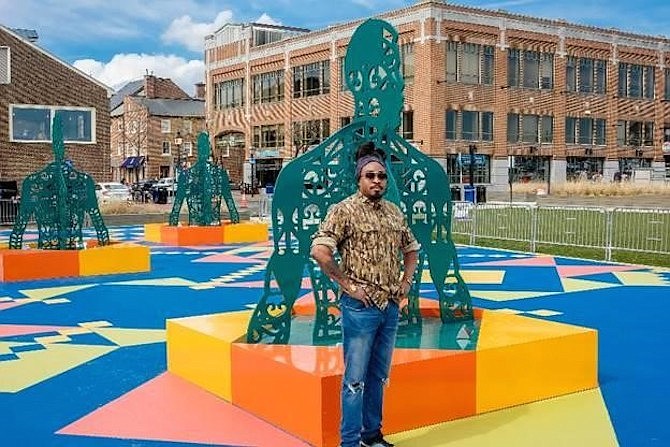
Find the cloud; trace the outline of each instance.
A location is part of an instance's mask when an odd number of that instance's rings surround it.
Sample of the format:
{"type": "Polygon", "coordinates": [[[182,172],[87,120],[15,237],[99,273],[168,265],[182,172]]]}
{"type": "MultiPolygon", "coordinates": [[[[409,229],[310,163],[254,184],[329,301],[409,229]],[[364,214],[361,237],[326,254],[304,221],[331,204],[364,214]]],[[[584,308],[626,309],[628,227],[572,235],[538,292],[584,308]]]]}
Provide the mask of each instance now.
{"type": "Polygon", "coordinates": [[[254,21],[255,23],[273,25],[278,25],[276,26],[282,25],[282,22],[278,21],[274,19],[266,13],[263,13],[261,16],[254,21]]]}
{"type": "Polygon", "coordinates": [[[194,22],[190,15],[184,15],[172,21],[165,32],[161,36],[161,40],[165,43],[175,43],[184,46],[190,50],[196,52],[204,52],[204,40],[205,36],[212,33],[225,24],[231,22],[233,17],[233,12],[229,10],[225,10],[218,13],[213,22],[207,23],[194,22]]]}
{"type": "Polygon", "coordinates": [[[171,79],[190,95],[194,95],[194,84],[198,82],[204,82],[205,67],[203,60],[187,60],[181,57],[170,55],[124,54],[117,54],[110,61],[106,63],[91,59],[85,59],[74,61],[73,66],[117,90],[128,82],[141,78],[148,72],[158,77],[171,79]]]}

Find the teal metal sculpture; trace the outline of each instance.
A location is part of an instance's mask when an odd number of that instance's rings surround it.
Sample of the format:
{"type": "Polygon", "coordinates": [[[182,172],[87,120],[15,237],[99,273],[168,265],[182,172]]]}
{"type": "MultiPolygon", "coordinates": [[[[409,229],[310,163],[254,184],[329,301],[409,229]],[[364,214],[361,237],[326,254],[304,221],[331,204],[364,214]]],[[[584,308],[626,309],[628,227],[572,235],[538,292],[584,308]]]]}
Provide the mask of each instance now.
{"type": "Polygon", "coordinates": [[[422,248],[417,271],[407,304],[402,310],[401,330],[421,330],[421,320],[418,301],[419,287],[426,262],[439,297],[440,313],[443,322],[473,320],[470,295],[462,277],[451,233],[452,206],[448,178],[439,164],[397,135],[403,102],[404,81],[400,72],[400,60],[396,29],[386,22],[373,18],[363,23],[352,36],[345,60],[346,83],[354,97],[355,109],[352,123],[339,131],[315,148],[294,160],[282,169],[277,181],[272,209],[274,250],[266,269],[264,293],[252,315],[247,334],[247,342],[287,343],[290,336],[292,309],[300,291],[304,269],[309,270],[316,306],[313,336],[315,343],[340,336],[337,288],[309,257],[311,238],[331,205],[339,202],[356,191],[357,183],[354,177],[355,151],[362,142],[372,141],[385,151],[387,171],[391,173],[386,198],[399,205],[422,248]]]}
{"type": "Polygon", "coordinates": [[[225,200],[229,213],[231,222],[239,223],[240,218],[232,194],[228,175],[226,169],[210,162],[211,148],[207,132],[201,132],[198,137],[198,161],[189,169],[177,168],[177,191],[168,223],[173,226],[178,225],[180,212],[185,199],[188,204],[189,225],[207,226],[221,224],[221,197],[225,200]]]}
{"type": "Polygon", "coordinates": [[[30,219],[34,217],[38,230],[38,248],[59,250],[84,248],[82,230],[85,214],[88,214],[97,234],[98,245],[109,245],[109,235],[99,210],[93,180],[88,174],[77,171],[64,157],[65,151],[60,113],[56,112],[52,127],[52,146],[55,160],[43,169],[26,177],[22,185],[19,211],[10,238],[9,249],[21,249],[24,233],[30,219]]]}

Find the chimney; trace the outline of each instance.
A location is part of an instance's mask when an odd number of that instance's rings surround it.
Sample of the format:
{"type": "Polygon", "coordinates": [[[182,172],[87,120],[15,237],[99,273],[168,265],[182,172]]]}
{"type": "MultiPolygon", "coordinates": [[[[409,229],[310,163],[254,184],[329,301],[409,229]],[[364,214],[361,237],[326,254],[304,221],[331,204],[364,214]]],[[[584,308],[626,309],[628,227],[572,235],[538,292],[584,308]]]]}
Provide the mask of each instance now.
{"type": "Polygon", "coordinates": [[[146,98],[156,98],[156,77],[152,74],[148,74],[144,76],[144,86],[145,94],[146,98]]]}
{"type": "Polygon", "coordinates": [[[205,99],[205,83],[201,82],[197,82],[199,83],[195,83],[195,98],[198,99],[205,99]]]}

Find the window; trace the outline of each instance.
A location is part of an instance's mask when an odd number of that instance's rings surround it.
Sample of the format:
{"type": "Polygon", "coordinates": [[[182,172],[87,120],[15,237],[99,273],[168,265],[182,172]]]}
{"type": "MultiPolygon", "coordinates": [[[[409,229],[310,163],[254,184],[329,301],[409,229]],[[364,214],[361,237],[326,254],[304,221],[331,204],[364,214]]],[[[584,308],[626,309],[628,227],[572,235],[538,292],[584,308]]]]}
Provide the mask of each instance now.
{"type": "Polygon", "coordinates": [[[254,29],[253,36],[253,46],[258,46],[276,42],[282,39],[283,33],[279,31],[263,29],[254,29]]]}
{"type": "Polygon", "coordinates": [[[266,103],[283,101],[284,97],[284,70],[277,70],[279,71],[270,72],[252,76],[252,93],[253,103],[266,103]]]}
{"type": "Polygon", "coordinates": [[[655,68],[652,66],[647,66],[623,63],[619,63],[618,74],[618,93],[620,97],[641,98],[654,99],[654,84],[655,68]]]}
{"type": "Polygon", "coordinates": [[[402,125],[401,123],[402,132],[401,136],[407,140],[414,140],[413,127],[413,111],[404,111],[402,114],[402,125]]]}
{"type": "Polygon", "coordinates": [[[240,107],[244,105],[244,78],[224,81],[214,84],[214,106],[215,110],[220,110],[230,108],[240,107]]]}
{"type": "Polygon", "coordinates": [[[124,147],[123,143],[118,143],[117,146],[117,155],[120,156],[125,155],[123,150],[124,148],[124,147]]]}
{"type": "Polygon", "coordinates": [[[654,126],[653,122],[626,121],[620,120],[617,124],[617,146],[654,146],[654,141],[653,136],[654,130],[654,126]]]}
{"type": "Polygon", "coordinates": [[[10,126],[11,141],[20,142],[51,142],[51,124],[57,111],[61,117],[64,143],[95,143],[95,108],[65,108],[53,106],[27,105],[10,105],[10,111],[11,117],[10,126]]]}
{"type": "Polygon", "coordinates": [[[414,50],[413,43],[404,44],[400,47],[401,57],[401,70],[403,78],[405,83],[409,84],[413,83],[414,79],[414,50]]]}
{"type": "Polygon", "coordinates": [[[566,117],[566,143],[570,144],[591,145],[605,145],[606,120],[599,118],[581,117],[583,118],[566,117]]]}
{"type": "Polygon", "coordinates": [[[293,68],[294,96],[296,98],[305,97],[323,94],[328,94],[330,91],[330,61],[326,60],[295,67],[293,68]]]}
{"type": "Polygon", "coordinates": [[[468,154],[447,154],[447,172],[450,184],[461,183],[469,183],[470,163],[473,162],[473,183],[490,183],[491,173],[490,164],[491,160],[489,155],[481,154],[476,154],[472,157],[468,154]]]}
{"type": "Polygon", "coordinates": [[[344,56],[339,58],[340,68],[340,90],[343,91],[348,91],[349,89],[348,85],[347,84],[347,77],[345,67],[345,60],[344,56]]]}
{"type": "Polygon", "coordinates": [[[553,142],[553,117],[546,115],[530,115],[508,114],[507,121],[507,141],[511,143],[528,143],[532,144],[539,143],[549,143],[553,142]]]}
{"type": "Polygon", "coordinates": [[[330,134],[330,122],[327,118],[322,120],[312,120],[293,123],[293,144],[295,149],[304,151],[310,147],[318,144],[325,140],[330,134]]]}
{"type": "Polygon", "coordinates": [[[262,149],[278,149],[284,147],[284,124],[275,124],[276,125],[253,126],[253,146],[262,149]]]}
{"type": "Polygon", "coordinates": [[[665,71],[665,86],[664,90],[665,94],[664,97],[666,100],[670,100],[670,69],[666,68],[665,71]]]}
{"type": "Polygon", "coordinates": [[[445,139],[450,140],[483,141],[493,141],[493,112],[465,111],[458,111],[450,109],[446,111],[446,128],[445,139]]]}
{"type": "Polygon", "coordinates": [[[123,123],[120,119],[117,123],[117,131],[123,131],[123,123]]]}
{"type": "Polygon", "coordinates": [[[541,89],[553,89],[553,54],[540,52],[514,49],[508,50],[508,85],[512,87],[519,87],[541,89]]]}
{"type": "Polygon", "coordinates": [[[461,82],[467,84],[482,84],[489,85],[493,84],[494,74],[494,46],[448,41],[445,46],[446,56],[446,65],[445,80],[448,82],[461,82]]]}
{"type": "Polygon", "coordinates": [[[566,90],[572,92],[589,93],[604,94],[606,91],[606,61],[597,59],[568,57],[566,63],[566,90]]]}
{"type": "Polygon", "coordinates": [[[340,128],[342,128],[350,124],[352,120],[352,117],[350,116],[340,117],[340,128]]]}
{"type": "Polygon", "coordinates": [[[163,141],[162,144],[162,154],[165,155],[170,155],[171,153],[171,145],[170,141],[163,141]]]}
{"type": "Polygon", "coordinates": [[[11,75],[10,52],[10,47],[0,47],[0,84],[9,84],[11,81],[11,75]]]}
{"type": "Polygon", "coordinates": [[[183,144],[184,151],[189,157],[193,156],[193,143],[190,141],[185,141],[183,144]]]}
{"type": "Polygon", "coordinates": [[[162,119],[161,122],[161,133],[170,133],[171,131],[171,121],[168,119],[162,119]]]}

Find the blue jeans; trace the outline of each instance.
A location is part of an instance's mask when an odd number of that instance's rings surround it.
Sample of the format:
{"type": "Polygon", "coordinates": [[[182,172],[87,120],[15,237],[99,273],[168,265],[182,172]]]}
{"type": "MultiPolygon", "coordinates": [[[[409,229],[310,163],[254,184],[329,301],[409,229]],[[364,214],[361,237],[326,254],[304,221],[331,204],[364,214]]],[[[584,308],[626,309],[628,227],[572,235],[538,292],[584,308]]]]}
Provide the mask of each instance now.
{"type": "Polygon", "coordinates": [[[343,293],[340,303],[345,370],[342,384],[341,399],[342,418],[341,423],[341,447],[359,447],[361,439],[373,438],[381,432],[382,410],[384,385],[388,382],[388,378],[398,325],[399,313],[397,304],[391,301],[384,311],[372,306],[366,308],[362,302],[343,293]]]}

